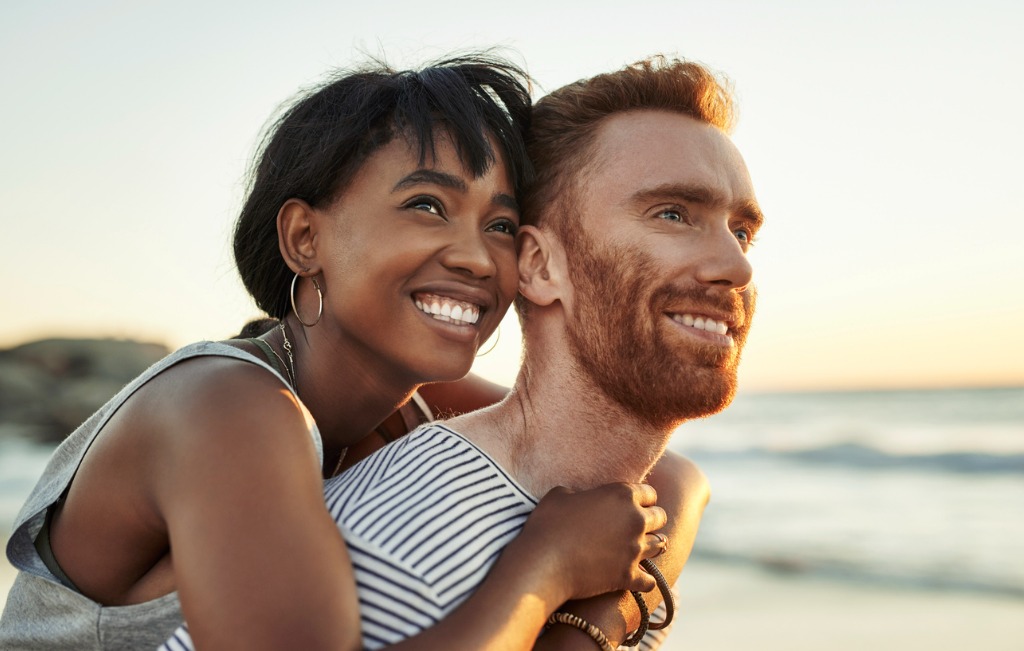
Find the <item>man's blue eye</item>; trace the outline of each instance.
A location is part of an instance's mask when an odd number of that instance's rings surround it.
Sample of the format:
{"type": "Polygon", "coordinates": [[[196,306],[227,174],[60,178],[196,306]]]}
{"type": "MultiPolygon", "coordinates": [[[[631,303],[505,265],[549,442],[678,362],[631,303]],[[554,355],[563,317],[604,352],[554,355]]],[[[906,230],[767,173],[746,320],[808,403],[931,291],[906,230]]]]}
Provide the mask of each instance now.
{"type": "Polygon", "coordinates": [[[676,210],[664,210],[659,213],[659,217],[668,221],[675,221],[679,222],[683,221],[683,217],[680,211],[676,210]]]}
{"type": "Polygon", "coordinates": [[[755,245],[755,238],[754,234],[750,229],[744,228],[740,228],[733,231],[739,242],[743,245],[745,249],[755,245]]]}

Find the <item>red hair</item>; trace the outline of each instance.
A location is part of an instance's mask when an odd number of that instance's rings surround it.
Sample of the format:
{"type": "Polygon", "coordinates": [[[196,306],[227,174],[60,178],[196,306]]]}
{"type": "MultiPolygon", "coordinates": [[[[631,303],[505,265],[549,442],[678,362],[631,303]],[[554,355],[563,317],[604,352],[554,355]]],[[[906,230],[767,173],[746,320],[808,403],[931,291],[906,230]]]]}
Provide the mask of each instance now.
{"type": "Polygon", "coordinates": [[[524,223],[547,224],[563,238],[571,237],[575,220],[567,220],[579,180],[593,162],[593,148],[599,126],[609,116],[628,111],[648,109],[677,112],[712,125],[726,133],[730,132],[736,118],[730,84],[700,64],[659,56],[636,62],[616,72],[603,74],[567,85],[547,95],[535,105],[528,140],[528,153],[535,166],[536,178],[524,196],[524,223]]]}

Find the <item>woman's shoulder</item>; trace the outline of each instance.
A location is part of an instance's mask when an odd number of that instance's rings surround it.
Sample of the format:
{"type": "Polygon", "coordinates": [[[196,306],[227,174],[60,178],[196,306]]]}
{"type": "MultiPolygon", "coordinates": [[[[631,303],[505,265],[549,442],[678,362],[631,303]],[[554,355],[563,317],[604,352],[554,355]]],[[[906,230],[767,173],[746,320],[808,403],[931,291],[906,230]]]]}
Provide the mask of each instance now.
{"type": "Polygon", "coordinates": [[[256,355],[233,343],[203,342],[186,348],[181,360],[152,381],[146,400],[155,412],[189,430],[204,430],[207,437],[211,429],[217,432],[230,432],[240,429],[233,424],[262,425],[250,433],[256,437],[262,431],[291,425],[305,430],[313,426],[312,417],[283,377],[256,355]]]}
{"type": "Polygon", "coordinates": [[[248,449],[248,457],[298,452],[304,456],[311,449],[320,457],[319,435],[312,417],[281,376],[258,357],[232,343],[218,342],[198,342],[178,350],[165,359],[165,367],[153,374],[122,407],[111,425],[135,439],[137,432],[145,431],[152,447],[165,464],[175,467],[191,465],[199,458],[210,456],[227,459],[238,456],[241,450],[248,449]]]}

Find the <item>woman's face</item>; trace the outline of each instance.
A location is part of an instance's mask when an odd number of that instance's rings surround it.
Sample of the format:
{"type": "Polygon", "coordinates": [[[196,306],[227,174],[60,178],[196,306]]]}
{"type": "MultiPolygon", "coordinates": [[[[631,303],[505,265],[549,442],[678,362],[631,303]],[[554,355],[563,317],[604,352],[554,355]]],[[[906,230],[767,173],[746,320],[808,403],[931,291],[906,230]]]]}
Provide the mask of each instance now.
{"type": "Polygon", "coordinates": [[[435,157],[420,163],[418,149],[399,136],[368,158],[341,197],[323,211],[328,219],[317,246],[322,253],[325,315],[341,332],[348,352],[381,376],[418,383],[459,379],[469,371],[476,351],[498,325],[518,290],[514,239],[520,218],[506,167],[501,157],[478,179],[464,167],[450,140],[442,133],[435,144],[435,157]]]}

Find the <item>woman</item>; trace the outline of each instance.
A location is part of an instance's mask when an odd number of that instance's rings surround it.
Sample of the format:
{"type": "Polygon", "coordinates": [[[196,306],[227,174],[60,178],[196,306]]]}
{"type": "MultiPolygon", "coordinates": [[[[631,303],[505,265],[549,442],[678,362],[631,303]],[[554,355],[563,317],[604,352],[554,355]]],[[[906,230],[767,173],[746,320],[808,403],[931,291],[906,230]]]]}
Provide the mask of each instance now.
{"type": "MultiPolygon", "coordinates": [[[[358,648],[360,639],[352,574],[344,543],[323,504],[321,480],[340,469],[347,447],[361,440],[424,382],[455,380],[467,373],[479,343],[496,327],[515,293],[514,233],[518,220],[515,198],[530,174],[522,143],[530,99],[520,71],[504,63],[465,58],[411,73],[371,70],[346,75],[307,95],[280,118],[263,148],[235,234],[235,256],[244,282],[259,306],[282,322],[257,341],[207,342],[187,347],[153,367],[93,416],[61,446],[16,523],[7,554],[20,571],[0,624],[0,646],[22,648],[155,648],[185,616],[199,648],[358,648]],[[421,310],[424,301],[440,299],[461,310],[446,321],[421,310]]],[[[547,615],[566,599],[625,589],[650,589],[654,583],[635,566],[661,549],[654,532],[666,519],[648,487],[635,487],[628,500],[619,489],[547,496],[467,609],[407,644],[414,647],[529,648],[547,615]],[[585,549],[571,543],[582,538],[597,543],[585,549]],[[554,576],[540,570],[566,568],[554,576]]]]}

